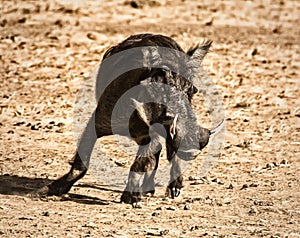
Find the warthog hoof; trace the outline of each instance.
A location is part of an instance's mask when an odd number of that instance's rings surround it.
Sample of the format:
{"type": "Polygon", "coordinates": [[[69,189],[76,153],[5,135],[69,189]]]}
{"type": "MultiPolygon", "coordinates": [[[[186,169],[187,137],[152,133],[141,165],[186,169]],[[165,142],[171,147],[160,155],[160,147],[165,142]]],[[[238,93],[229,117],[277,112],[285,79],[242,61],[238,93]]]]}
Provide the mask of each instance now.
{"type": "Polygon", "coordinates": [[[134,204],[137,204],[141,199],[141,194],[138,192],[134,192],[124,191],[121,197],[121,202],[123,202],[127,204],[132,204],[134,207],[134,204]]]}
{"type": "Polygon", "coordinates": [[[168,188],[170,192],[170,194],[173,200],[176,196],[177,198],[180,194],[180,190],[181,192],[180,188],[172,187],[174,188],[168,188]]]}

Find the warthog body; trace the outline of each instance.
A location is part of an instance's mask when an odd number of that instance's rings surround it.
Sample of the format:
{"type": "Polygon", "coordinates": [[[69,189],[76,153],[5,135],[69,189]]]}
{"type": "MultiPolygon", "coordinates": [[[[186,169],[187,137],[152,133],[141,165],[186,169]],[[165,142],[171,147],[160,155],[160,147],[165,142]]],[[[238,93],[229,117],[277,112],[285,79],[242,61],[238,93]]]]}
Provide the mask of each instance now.
{"type": "Polygon", "coordinates": [[[197,152],[204,148],[207,144],[211,135],[216,131],[203,128],[196,124],[196,119],[190,107],[192,96],[198,91],[193,84],[193,78],[204,57],[209,49],[212,41],[207,41],[190,49],[185,53],[175,41],[166,36],[149,34],[140,34],[131,36],[119,44],[111,48],[105,53],[98,72],[96,94],[98,105],[91,118],[82,136],[70,171],[65,175],[47,186],[42,190],[48,195],[62,195],[67,193],[75,182],[84,176],[88,168],[90,157],[97,138],[114,134],[129,136],[140,146],[135,161],[131,167],[126,188],[121,197],[121,201],[134,204],[138,201],[142,192],[149,192],[154,193],[154,178],[157,167],[162,146],[159,138],[164,137],[166,141],[167,159],[171,162],[170,181],[168,187],[173,198],[179,195],[182,184],[182,171],[180,165],[180,160],[190,160],[195,158],[197,152]],[[142,186],[138,185],[142,175],[144,177],[142,186]]]}

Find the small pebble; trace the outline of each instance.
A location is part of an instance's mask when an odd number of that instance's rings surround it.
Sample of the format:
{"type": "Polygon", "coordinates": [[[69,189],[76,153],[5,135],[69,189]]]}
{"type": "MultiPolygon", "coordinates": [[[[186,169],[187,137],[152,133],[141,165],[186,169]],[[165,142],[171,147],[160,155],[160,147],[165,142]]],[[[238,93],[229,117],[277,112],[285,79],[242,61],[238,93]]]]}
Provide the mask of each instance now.
{"type": "Polygon", "coordinates": [[[204,181],[202,179],[198,179],[200,180],[197,180],[194,182],[189,185],[195,185],[204,184],[204,181]]]}
{"type": "Polygon", "coordinates": [[[257,213],[257,209],[253,206],[252,206],[249,211],[249,214],[256,214],[257,213]]]}
{"type": "Polygon", "coordinates": [[[259,183],[257,182],[255,182],[251,184],[250,183],[249,187],[258,187],[259,185],[259,183]]]}
{"type": "Polygon", "coordinates": [[[19,19],[18,18],[18,23],[25,23],[27,19],[24,17],[19,19]]]}
{"type": "Polygon", "coordinates": [[[176,209],[176,207],[174,206],[169,206],[171,207],[167,207],[166,210],[168,210],[175,211],[176,209]]]}
{"type": "Polygon", "coordinates": [[[192,206],[190,204],[186,204],[184,207],[184,210],[192,210],[192,206]]]}
{"type": "Polygon", "coordinates": [[[197,230],[199,230],[201,227],[197,225],[196,226],[192,226],[190,227],[190,231],[197,230]]]}
{"type": "Polygon", "coordinates": [[[275,182],[273,180],[270,184],[271,186],[275,186],[275,182]]]}
{"type": "Polygon", "coordinates": [[[188,180],[189,178],[189,181],[200,180],[200,177],[194,176],[189,176],[188,180]]]}
{"type": "Polygon", "coordinates": [[[289,162],[285,159],[284,159],[279,163],[282,165],[287,165],[288,163],[289,162]]]}
{"type": "Polygon", "coordinates": [[[142,202],[138,202],[133,204],[132,205],[133,208],[141,209],[143,206],[142,202]]]}
{"type": "Polygon", "coordinates": [[[61,127],[65,125],[64,123],[60,122],[56,124],[56,126],[61,127]]]}
{"type": "Polygon", "coordinates": [[[93,33],[89,32],[88,34],[87,32],[87,37],[91,40],[97,40],[97,36],[93,33]]]}
{"type": "Polygon", "coordinates": [[[92,228],[96,226],[94,222],[90,222],[87,224],[83,225],[83,227],[88,227],[92,228]]]}
{"type": "Polygon", "coordinates": [[[234,188],[232,184],[230,184],[227,189],[233,189],[234,188]]]}
{"type": "Polygon", "coordinates": [[[252,56],[257,55],[258,51],[255,47],[251,52],[251,54],[252,56]]]}
{"type": "Polygon", "coordinates": [[[43,211],[42,216],[49,216],[50,215],[48,211],[44,212],[43,211]]]}
{"type": "Polygon", "coordinates": [[[169,232],[169,230],[167,229],[162,230],[160,232],[160,236],[164,236],[168,234],[169,232]]]}
{"type": "Polygon", "coordinates": [[[212,199],[208,198],[206,198],[204,202],[204,203],[208,204],[212,204],[213,200],[212,202],[212,199]]]}
{"type": "Polygon", "coordinates": [[[215,178],[210,181],[221,185],[225,183],[221,183],[223,182],[218,178],[215,178]]]}
{"type": "Polygon", "coordinates": [[[241,190],[245,189],[249,187],[247,184],[244,184],[241,189],[241,190]]]}
{"type": "Polygon", "coordinates": [[[273,163],[269,163],[265,165],[267,166],[265,168],[269,169],[273,169],[275,167],[273,163]]]}
{"type": "Polygon", "coordinates": [[[135,1],[130,1],[130,3],[129,3],[132,8],[137,8],[135,9],[139,8],[139,6],[137,2],[135,1]]]}
{"type": "Polygon", "coordinates": [[[20,126],[26,123],[23,121],[19,122],[16,123],[12,125],[14,126],[20,126]]]}
{"type": "Polygon", "coordinates": [[[38,126],[34,125],[32,125],[31,128],[31,130],[38,130],[39,129],[38,126]]]}

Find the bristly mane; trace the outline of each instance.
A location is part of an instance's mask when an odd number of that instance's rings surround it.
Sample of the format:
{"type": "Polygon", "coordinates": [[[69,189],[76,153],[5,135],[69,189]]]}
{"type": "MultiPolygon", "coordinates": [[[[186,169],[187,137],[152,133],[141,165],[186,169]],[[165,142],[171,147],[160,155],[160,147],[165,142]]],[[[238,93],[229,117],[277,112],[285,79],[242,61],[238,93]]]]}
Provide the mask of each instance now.
{"type": "Polygon", "coordinates": [[[189,48],[187,52],[188,55],[191,56],[195,53],[196,50],[200,48],[201,49],[207,53],[204,54],[207,54],[213,42],[212,40],[205,40],[201,43],[199,43],[189,48]]]}

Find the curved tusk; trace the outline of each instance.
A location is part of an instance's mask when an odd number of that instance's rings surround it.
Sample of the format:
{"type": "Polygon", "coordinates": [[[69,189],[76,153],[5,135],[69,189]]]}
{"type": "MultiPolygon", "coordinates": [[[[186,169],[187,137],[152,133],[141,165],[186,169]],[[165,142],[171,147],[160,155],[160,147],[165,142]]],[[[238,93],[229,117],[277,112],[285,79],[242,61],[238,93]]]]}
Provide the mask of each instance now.
{"type": "Polygon", "coordinates": [[[225,124],[226,119],[224,118],[218,126],[211,130],[210,131],[210,138],[211,138],[219,133],[224,127],[226,123],[225,124]]]}
{"type": "Polygon", "coordinates": [[[176,114],[174,120],[173,134],[174,136],[176,133],[176,128],[177,124],[176,126],[178,118],[178,114],[176,114]]]}

